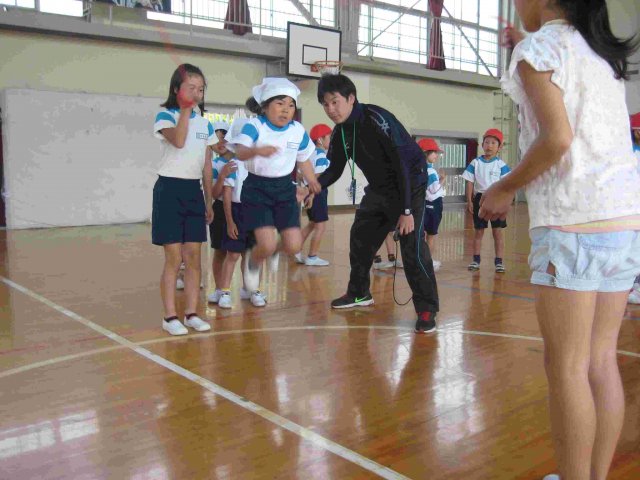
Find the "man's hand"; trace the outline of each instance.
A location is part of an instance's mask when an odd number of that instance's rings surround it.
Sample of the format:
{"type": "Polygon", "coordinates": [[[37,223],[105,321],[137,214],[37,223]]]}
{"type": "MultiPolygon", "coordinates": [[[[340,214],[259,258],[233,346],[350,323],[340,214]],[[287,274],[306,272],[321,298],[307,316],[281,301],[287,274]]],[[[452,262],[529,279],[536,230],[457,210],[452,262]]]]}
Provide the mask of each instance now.
{"type": "Polygon", "coordinates": [[[320,193],[322,188],[320,184],[317,180],[312,180],[314,181],[309,182],[309,190],[314,194],[318,194],[320,193]]]}
{"type": "Polygon", "coordinates": [[[397,229],[400,235],[406,235],[414,231],[414,219],[412,214],[406,215],[402,214],[404,215],[400,215],[397,225],[397,229]]]}
{"type": "Polygon", "coordinates": [[[480,202],[479,217],[485,220],[505,220],[510,207],[515,195],[515,192],[508,190],[503,187],[503,182],[497,182],[488,189],[482,196],[480,202]]]}

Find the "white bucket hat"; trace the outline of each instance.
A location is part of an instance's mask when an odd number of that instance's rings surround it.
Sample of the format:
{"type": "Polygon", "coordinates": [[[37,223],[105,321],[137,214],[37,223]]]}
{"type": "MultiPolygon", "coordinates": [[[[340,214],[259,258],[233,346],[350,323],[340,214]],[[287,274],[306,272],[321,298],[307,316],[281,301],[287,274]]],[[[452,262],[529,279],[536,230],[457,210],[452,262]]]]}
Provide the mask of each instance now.
{"type": "Polygon", "coordinates": [[[230,127],[228,123],[225,121],[217,121],[213,123],[213,125],[214,131],[221,130],[223,130],[228,131],[230,127]]]}
{"type": "Polygon", "coordinates": [[[252,94],[255,100],[260,104],[276,96],[285,95],[291,97],[295,102],[300,94],[300,90],[292,82],[285,78],[273,77],[265,77],[260,85],[253,87],[252,94]]]}

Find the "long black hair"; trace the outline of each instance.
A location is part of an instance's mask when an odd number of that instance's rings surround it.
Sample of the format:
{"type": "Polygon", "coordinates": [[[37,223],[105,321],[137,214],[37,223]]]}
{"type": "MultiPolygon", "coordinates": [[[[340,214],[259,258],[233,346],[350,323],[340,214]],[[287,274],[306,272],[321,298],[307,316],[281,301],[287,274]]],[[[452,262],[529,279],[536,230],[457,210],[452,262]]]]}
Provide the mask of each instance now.
{"type": "MultiPolygon", "coordinates": [[[[267,109],[270,103],[276,100],[282,100],[288,97],[287,95],[279,95],[270,98],[260,104],[257,102],[253,96],[248,98],[245,104],[246,108],[251,112],[257,115],[263,115],[265,110],[267,109]]],[[[292,99],[296,110],[297,113],[297,102],[292,99]]]]}
{"type": "Polygon", "coordinates": [[[614,71],[616,78],[628,80],[628,59],[638,47],[640,41],[636,36],[625,39],[618,39],[611,30],[606,0],[556,0],[555,4],[563,11],[569,23],[579,31],[592,49],[596,53],[608,62],[614,71]]]}
{"type": "MultiPolygon", "coordinates": [[[[193,65],[185,63],[180,65],[173,73],[170,82],[168,98],[161,106],[170,109],[178,109],[180,108],[177,101],[177,92],[187,76],[194,76],[196,75],[201,77],[203,81],[206,90],[206,80],[201,70],[197,67],[193,65]]],[[[204,95],[203,100],[198,106],[200,109],[201,113],[204,113],[204,95]]]]}

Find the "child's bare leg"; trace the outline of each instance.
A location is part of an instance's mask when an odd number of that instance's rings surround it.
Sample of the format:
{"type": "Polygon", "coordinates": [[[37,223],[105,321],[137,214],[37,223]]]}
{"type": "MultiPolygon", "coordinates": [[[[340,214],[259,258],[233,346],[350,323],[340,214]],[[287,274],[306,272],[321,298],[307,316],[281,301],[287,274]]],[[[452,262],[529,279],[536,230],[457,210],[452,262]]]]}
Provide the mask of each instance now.
{"type": "Polygon", "coordinates": [[[201,275],[201,243],[197,242],[184,243],[182,251],[185,268],[184,276],[185,290],[185,314],[196,313],[199,298],[201,275]]]}
{"type": "Polygon", "coordinates": [[[591,352],[589,372],[589,379],[596,409],[596,432],[591,459],[591,480],[604,480],[609,470],[613,456],[622,429],[625,408],[624,395],[617,359],[617,346],[618,336],[627,301],[627,292],[618,292],[614,293],[598,293],[591,342],[591,352]]]}
{"type": "Polygon", "coordinates": [[[164,245],[165,259],[160,285],[161,296],[163,303],[165,318],[176,316],[175,293],[176,282],[178,277],[178,273],[182,262],[182,244],[178,243],[164,245]]]}
{"type": "Polygon", "coordinates": [[[321,222],[319,223],[313,223],[314,227],[313,232],[310,243],[309,252],[309,256],[314,256],[318,253],[320,246],[322,238],[326,229],[326,222],[321,222]]]}
{"type": "Polygon", "coordinates": [[[538,320],[545,344],[545,365],[549,386],[551,428],[562,480],[582,480],[589,479],[593,445],[596,433],[596,410],[589,380],[592,327],[596,304],[597,292],[580,292],[540,286],[536,288],[536,307],[538,320]]]}

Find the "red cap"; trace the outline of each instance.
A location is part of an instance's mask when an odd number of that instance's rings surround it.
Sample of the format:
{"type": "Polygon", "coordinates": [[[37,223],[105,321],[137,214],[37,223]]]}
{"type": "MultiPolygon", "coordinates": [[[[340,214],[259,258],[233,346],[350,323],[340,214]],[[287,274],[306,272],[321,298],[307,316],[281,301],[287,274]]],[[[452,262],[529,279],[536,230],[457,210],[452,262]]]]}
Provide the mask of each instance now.
{"type": "Polygon", "coordinates": [[[316,124],[310,131],[310,137],[313,142],[316,142],[320,138],[331,134],[332,130],[330,127],[325,124],[316,124]]]}
{"type": "Polygon", "coordinates": [[[440,152],[442,151],[435,140],[431,138],[422,138],[417,142],[419,146],[423,152],[432,151],[440,152]]]}
{"type": "Polygon", "coordinates": [[[489,129],[484,133],[483,138],[483,142],[485,138],[489,136],[498,139],[498,140],[501,146],[503,144],[504,138],[503,134],[500,130],[496,129],[489,129]]]}
{"type": "Polygon", "coordinates": [[[630,116],[630,121],[632,130],[633,129],[640,129],[640,112],[630,116]]]}

